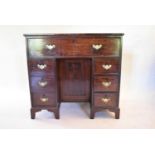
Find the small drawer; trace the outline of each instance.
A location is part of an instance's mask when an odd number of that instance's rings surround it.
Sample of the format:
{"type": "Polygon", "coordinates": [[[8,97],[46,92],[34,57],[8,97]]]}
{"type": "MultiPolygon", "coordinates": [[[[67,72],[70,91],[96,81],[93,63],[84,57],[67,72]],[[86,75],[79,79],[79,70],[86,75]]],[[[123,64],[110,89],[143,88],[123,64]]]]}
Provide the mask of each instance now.
{"type": "Polygon", "coordinates": [[[56,90],[56,79],[51,77],[52,76],[47,75],[49,76],[45,75],[47,76],[31,76],[30,79],[30,83],[31,91],[34,92],[55,92],[56,90]]]}
{"type": "Polygon", "coordinates": [[[90,56],[119,56],[120,54],[120,38],[104,38],[98,37],[100,38],[96,37],[92,38],[87,37],[85,38],[78,38],[76,42],[76,47],[78,52],[79,50],[81,53],[81,55],[90,56]]]}
{"type": "Polygon", "coordinates": [[[120,71],[120,62],[119,58],[96,58],[94,61],[94,73],[97,74],[113,73],[119,73],[120,71]]]}
{"type": "Polygon", "coordinates": [[[49,59],[43,59],[39,60],[33,59],[35,60],[29,59],[31,60],[28,60],[29,71],[31,75],[38,75],[51,74],[55,74],[55,66],[56,68],[55,60],[49,59]]]}
{"type": "Polygon", "coordinates": [[[31,93],[31,97],[33,106],[56,106],[57,105],[56,98],[55,94],[53,93],[31,93]]]}
{"type": "Polygon", "coordinates": [[[117,105],[117,101],[118,95],[114,93],[95,93],[94,96],[94,105],[97,107],[115,107],[117,105]]]}
{"type": "Polygon", "coordinates": [[[53,56],[61,56],[65,54],[65,52],[71,53],[73,50],[74,52],[73,48],[74,48],[73,44],[73,40],[70,38],[65,38],[61,37],[63,38],[51,38],[47,39],[49,38],[43,39],[29,39],[28,43],[29,55],[31,57],[36,57],[53,56]]]}
{"type": "Polygon", "coordinates": [[[119,82],[118,77],[119,76],[95,76],[94,79],[94,90],[95,92],[100,91],[118,91],[119,82]]]}

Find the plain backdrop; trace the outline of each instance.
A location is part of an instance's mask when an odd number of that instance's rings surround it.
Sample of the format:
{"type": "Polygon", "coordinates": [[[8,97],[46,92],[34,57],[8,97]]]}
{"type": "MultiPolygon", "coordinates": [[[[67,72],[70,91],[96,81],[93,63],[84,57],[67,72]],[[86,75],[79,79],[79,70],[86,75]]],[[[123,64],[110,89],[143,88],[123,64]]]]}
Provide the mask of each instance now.
{"type": "Polygon", "coordinates": [[[155,126],[153,114],[155,110],[155,106],[153,100],[155,93],[155,42],[155,26],[42,26],[36,25],[38,26],[0,26],[0,98],[1,96],[0,105],[0,128],[155,128],[155,126]],[[108,114],[98,114],[96,119],[90,122],[89,118],[83,113],[81,108],[76,104],[73,106],[67,104],[62,107],[62,117],[59,121],[53,119],[53,115],[43,111],[37,118],[36,120],[31,120],[29,111],[30,107],[30,100],[28,82],[25,39],[23,34],[28,33],[100,33],[124,33],[123,42],[122,74],[120,101],[121,119],[117,121],[111,117],[107,117],[108,114]],[[82,124],[81,122],[84,117],[84,122],[82,124]],[[78,123],[74,123],[76,119],[78,123]],[[102,124],[105,120],[105,125],[102,124]],[[80,115],[84,116],[80,117],[80,115]]]}

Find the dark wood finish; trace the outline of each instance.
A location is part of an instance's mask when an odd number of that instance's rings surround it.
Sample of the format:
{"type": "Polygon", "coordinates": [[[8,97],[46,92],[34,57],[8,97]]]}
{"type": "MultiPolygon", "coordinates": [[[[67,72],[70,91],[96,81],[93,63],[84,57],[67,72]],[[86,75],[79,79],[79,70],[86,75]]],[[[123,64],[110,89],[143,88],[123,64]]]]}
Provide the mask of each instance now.
{"type": "Polygon", "coordinates": [[[94,74],[99,74],[114,73],[119,73],[120,71],[119,66],[120,68],[120,61],[119,57],[109,58],[105,57],[107,58],[97,58],[95,59],[94,70],[94,74]],[[107,67],[111,65],[111,68],[110,68],[106,70],[103,66],[103,65],[107,66],[107,67]]]}
{"type": "Polygon", "coordinates": [[[44,39],[40,38],[42,39],[29,39],[29,53],[30,57],[36,57],[53,56],[57,56],[68,55],[70,54],[71,56],[74,50],[74,46],[73,44],[74,40],[71,38],[50,38],[44,39]],[[49,49],[45,46],[47,45],[55,45],[55,48],[52,50],[49,49]]]}
{"type": "Polygon", "coordinates": [[[102,38],[98,37],[89,39],[88,38],[76,37],[70,37],[66,38],[58,38],[36,39],[29,39],[29,44],[30,46],[28,47],[29,51],[29,56],[32,57],[37,57],[56,56],[117,56],[119,55],[120,41],[120,39],[118,38],[102,38]],[[92,46],[94,44],[102,44],[102,48],[99,50],[94,50],[92,46]],[[50,50],[45,46],[47,45],[55,45],[55,48],[51,50],[50,50]]]}
{"type": "Polygon", "coordinates": [[[57,108],[51,107],[53,108],[47,107],[32,107],[30,113],[31,111],[31,119],[35,119],[35,113],[41,111],[42,110],[46,110],[50,112],[53,112],[55,114],[55,118],[58,119],[60,118],[59,111],[59,109],[57,108]]]}
{"type": "Polygon", "coordinates": [[[56,68],[55,63],[55,61],[51,59],[29,59],[28,62],[28,66],[29,74],[34,75],[44,75],[51,74],[49,75],[54,74],[55,74],[55,66],[56,68]]]}
{"type": "Polygon", "coordinates": [[[94,79],[94,90],[95,92],[99,91],[100,92],[109,91],[113,92],[111,91],[118,91],[119,77],[117,76],[113,76],[114,75],[110,76],[95,76],[94,79]]]}
{"type": "Polygon", "coordinates": [[[60,100],[63,101],[74,101],[90,101],[90,90],[91,68],[91,60],[89,59],[62,59],[58,61],[58,63],[59,69],[58,67],[59,72],[59,74],[58,72],[59,77],[60,89],[59,87],[60,93],[60,100]]]}
{"type": "Polygon", "coordinates": [[[107,109],[110,111],[115,113],[115,118],[118,119],[120,114],[119,103],[119,94],[120,86],[121,68],[122,46],[122,34],[115,34],[109,33],[105,34],[30,34],[23,35],[26,37],[27,60],[29,77],[29,81],[31,100],[31,118],[34,119],[35,117],[35,113],[43,109],[53,112],[55,114],[55,118],[59,119],[59,111],[61,102],[79,102],[83,101],[90,102],[90,106],[91,110],[90,117],[92,120],[95,116],[95,113],[102,110],[107,109]]]}
{"type": "Polygon", "coordinates": [[[123,36],[125,34],[121,33],[71,33],[73,34],[67,33],[62,34],[56,33],[50,33],[46,34],[24,34],[25,37],[29,39],[32,38],[36,38],[34,39],[39,38],[43,39],[52,38],[50,37],[55,38],[70,38],[81,37],[86,38],[84,37],[89,38],[97,38],[95,37],[100,38],[98,37],[102,38],[106,37],[107,38],[119,37],[119,38],[123,36]]]}
{"type": "Polygon", "coordinates": [[[115,93],[94,93],[94,105],[97,107],[107,107],[105,108],[111,107],[115,107],[117,102],[117,94],[115,93]]]}
{"type": "Polygon", "coordinates": [[[32,76],[30,77],[30,81],[31,91],[34,92],[48,92],[52,93],[55,92],[56,86],[56,79],[51,77],[52,76],[47,75],[49,76],[45,75],[45,76],[40,75],[42,76],[32,76]]]}
{"type": "Polygon", "coordinates": [[[118,38],[102,38],[98,37],[89,39],[87,38],[78,37],[76,41],[75,47],[77,48],[75,50],[81,54],[79,55],[86,56],[117,56],[119,55],[119,51],[118,53],[120,46],[119,47],[120,41],[120,39],[118,38]],[[97,50],[94,50],[92,46],[94,44],[102,44],[102,45],[101,49],[97,50]]]}
{"type": "Polygon", "coordinates": [[[33,106],[56,106],[57,105],[56,100],[55,93],[50,93],[52,92],[48,93],[31,93],[32,98],[33,106]],[[41,100],[42,98],[45,99],[47,99],[47,101],[43,101],[41,100]]]}

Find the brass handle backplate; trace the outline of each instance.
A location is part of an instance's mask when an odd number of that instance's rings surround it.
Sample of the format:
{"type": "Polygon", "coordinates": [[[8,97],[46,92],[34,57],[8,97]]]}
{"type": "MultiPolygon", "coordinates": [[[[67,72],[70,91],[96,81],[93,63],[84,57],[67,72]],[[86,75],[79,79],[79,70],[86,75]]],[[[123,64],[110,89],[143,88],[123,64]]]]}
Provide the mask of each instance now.
{"type": "Polygon", "coordinates": [[[93,43],[92,48],[96,50],[96,51],[101,49],[103,46],[102,44],[94,44],[93,43]]]}
{"type": "Polygon", "coordinates": [[[46,81],[40,81],[38,82],[39,86],[44,87],[46,86],[48,82],[46,81]]]}
{"type": "Polygon", "coordinates": [[[106,87],[109,87],[111,85],[111,81],[107,81],[109,82],[102,82],[102,85],[106,87]]]}
{"type": "Polygon", "coordinates": [[[37,64],[37,66],[40,70],[44,70],[47,66],[46,64],[37,64]]]}
{"type": "Polygon", "coordinates": [[[105,70],[109,70],[112,66],[111,64],[103,64],[102,66],[105,70]]]}
{"type": "Polygon", "coordinates": [[[110,98],[106,98],[105,97],[101,98],[101,101],[105,103],[108,103],[110,100],[110,98]]]}
{"type": "Polygon", "coordinates": [[[57,47],[56,46],[55,44],[48,44],[50,45],[46,45],[46,49],[51,50],[52,50],[57,47]]]}
{"type": "Polygon", "coordinates": [[[42,97],[39,99],[43,102],[47,102],[48,101],[48,97],[42,97]]]}

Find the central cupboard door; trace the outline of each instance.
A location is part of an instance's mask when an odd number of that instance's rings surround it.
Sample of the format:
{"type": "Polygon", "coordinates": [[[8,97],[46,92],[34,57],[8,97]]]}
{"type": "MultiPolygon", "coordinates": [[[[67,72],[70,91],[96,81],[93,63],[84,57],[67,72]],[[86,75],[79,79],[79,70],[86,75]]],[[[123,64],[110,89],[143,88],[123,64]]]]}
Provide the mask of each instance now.
{"type": "Polygon", "coordinates": [[[57,61],[58,65],[58,79],[60,100],[66,102],[90,101],[91,79],[91,60],[89,59],[60,59],[57,61]]]}

